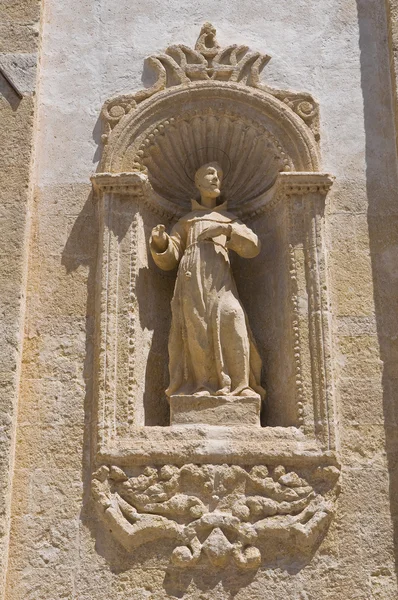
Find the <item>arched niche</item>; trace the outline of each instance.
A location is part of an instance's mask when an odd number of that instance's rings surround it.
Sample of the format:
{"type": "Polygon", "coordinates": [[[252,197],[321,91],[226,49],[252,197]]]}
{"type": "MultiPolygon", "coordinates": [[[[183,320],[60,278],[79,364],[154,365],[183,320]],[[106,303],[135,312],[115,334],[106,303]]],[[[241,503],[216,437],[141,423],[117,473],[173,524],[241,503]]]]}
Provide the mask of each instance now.
{"type": "MultiPolygon", "coordinates": [[[[214,79],[216,56],[204,80],[181,77],[192,65],[187,62],[175,70],[181,81],[168,87],[164,61],[169,66],[170,56],[157,58],[160,76],[152,90],[114,98],[105,103],[102,113],[106,127],[104,151],[98,172],[92,179],[100,214],[102,245],[98,281],[98,313],[96,391],[99,451],[105,455],[117,444],[136,458],[149,443],[151,456],[156,456],[168,435],[168,405],[164,394],[168,377],[167,341],[170,322],[170,303],[176,273],[165,274],[156,268],[148,252],[150,229],[160,221],[169,226],[180,216],[190,210],[190,201],[196,194],[193,179],[195,170],[207,161],[216,160],[223,166],[225,176],[223,192],[230,210],[251,224],[262,241],[262,254],[250,261],[234,261],[235,276],[264,364],[264,384],[268,391],[261,435],[268,436],[282,428],[287,440],[298,435],[325,448],[334,447],[333,387],[330,364],[330,311],[324,238],[324,201],[334,178],[320,171],[316,103],[309,95],[275,90],[261,85],[255,75],[256,54],[251,57],[251,79],[224,79],[223,63],[219,61],[222,77],[214,79]]],[[[185,436],[176,450],[176,457],[189,443],[185,436]]],[[[235,74],[240,63],[230,58],[235,74]]],[[[244,64],[238,73],[246,73],[244,64]]],[[[175,46],[169,52],[175,57],[175,46]]]]}
{"type": "MultiPolygon", "coordinates": [[[[100,168],[102,172],[117,173],[130,172],[135,170],[146,171],[154,191],[172,205],[177,214],[189,209],[190,199],[196,196],[197,192],[193,184],[194,173],[205,162],[216,159],[223,166],[225,175],[223,191],[231,210],[245,212],[245,205],[262,195],[274,185],[279,172],[318,172],[320,163],[318,148],[313,133],[301,118],[285,103],[265,91],[258,91],[243,85],[226,82],[203,81],[167,89],[144,101],[137,108],[125,114],[111,132],[100,168]]],[[[115,108],[124,109],[114,103],[109,110],[117,112],[115,108]]]]}
{"type": "MultiPolygon", "coordinates": [[[[143,543],[165,536],[176,539],[171,561],[181,569],[191,566],[208,553],[208,540],[224,536],[225,564],[232,549],[229,538],[237,540],[232,553],[237,567],[256,569],[262,560],[256,540],[262,536],[281,555],[314,553],[332,520],[339,473],[334,430],[334,393],[331,363],[332,350],[325,236],[325,199],[334,178],[320,171],[318,107],[310,95],[272,89],[260,83],[259,74],[270,58],[240,45],[218,46],[213,25],[205,23],[194,49],[175,44],[149,60],[159,76],[152,88],[106,101],[102,113],[105,125],[103,157],[97,174],[92,177],[100,224],[100,247],[97,276],[97,313],[94,391],[97,442],[91,492],[101,519],[130,553],[143,543]],[[220,161],[225,173],[224,195],[230,209],[255,229],[262,243],[262,251],[254,260],[235,260],[235,279],[263,360],[267,405],[263,426],[169,425],[168,406],[164,392],[168,382],[167,342],[170,324],[170,303],[176,273],[165,273],[156,268],[147,249],[150,229],[160,221],[169,226],[189,209],[195,190],[192,181],[195,170],[210,159],[220,161]],[[305,476],[307,499],[282,503],[276,528],[266,499],[264,514],[252,514],[244,500],[254,482],[256,493],[267,497],[273,481],[297,486],[298,473],[305,476]],[[158,489],[171,489],[178,502],[146,503],[143,489],[147,487],[159,499],[158,489]],[[182,547],[181,502],[185,497],[189,511],[182,547]],[[217,484],[217,493],[209,504],[209,489],[227,473],[227,486],[217,484]],[[232,504],[225,503],[224,492],[232,496],[232,504]]],[[[291,498],[298,493],[288,489],[291,498]]]]}

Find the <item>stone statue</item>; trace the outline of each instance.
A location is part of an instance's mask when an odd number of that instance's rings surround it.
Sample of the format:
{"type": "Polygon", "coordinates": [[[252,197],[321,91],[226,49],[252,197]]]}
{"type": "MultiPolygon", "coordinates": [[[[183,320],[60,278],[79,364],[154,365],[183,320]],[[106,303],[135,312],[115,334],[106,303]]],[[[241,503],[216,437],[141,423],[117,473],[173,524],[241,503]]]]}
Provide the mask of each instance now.
{"type": "Polygon", "coordinates": [[[223,172],[219,164],[212,162],[202,166],[195,174],[195,184],[201,195],[201,203],[192,200],[192,211],[178,221],[168,236],[163,224],[153,228],[150,240],[151,253],[156,264],[163,270],[170,270],[179,265],[172,305],[172,320],[169,341],[169,363],[170,383],[166,393],[168,397],[179,396],[239,396],[264,397],[264,391],[260,384],[261,360],[250,329],[247,316],[240,301],[230,265],[229,254],[230,249],[247,258],[255,257],[259,253],[260,245],[257,235],[227,210],[226,202],[217,206],[223,172]]]}

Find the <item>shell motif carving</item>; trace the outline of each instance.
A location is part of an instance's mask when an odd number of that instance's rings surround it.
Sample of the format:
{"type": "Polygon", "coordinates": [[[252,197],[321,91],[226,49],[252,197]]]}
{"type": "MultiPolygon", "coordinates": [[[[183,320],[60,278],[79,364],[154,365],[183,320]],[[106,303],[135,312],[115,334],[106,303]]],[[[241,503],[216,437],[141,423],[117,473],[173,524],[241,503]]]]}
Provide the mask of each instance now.
{"type": "Polygon", "coordinates": [[[333,516],[335,500],[339,490],[338,482],[339,471],[335,466],[317,467],[298,473],[281,465],[271,468],[261,465],[245,468],[235,465],[202,465],[188,464],[181,467],[170,465],[140,468],[129,474],[118,467],[101,466],[92,478],[92,494],[100,515],[123,546],[130,552],[141,544],[163,538],[171,538],[176,542],[170,561],[179,568],[191,566],[204,559],[220,569],[232,561],[241,569],[257,568],[264,558],[273,559],[287,555],[308,556],[316,549],[323,537],[333,516]]]}
{"type": "Polygon", "coordinates": [[[279,172],[292,170],[292,163],[280,144],[272,134],[257,123],[236,114],[209,110],[201,115],[185,113],[178,117],[168,119],[158,124],[141,143],[131,165],[124,165],[124,170],[137,169],[148,173],[149,181],[156,192],[189,211],[190,200],[198,194],[193,182],[196,170],[203,164],[214,160],[219,162],[224,169],[223,193],[228,200],[231,209],[260,195],[273,185],[279,172]]]}

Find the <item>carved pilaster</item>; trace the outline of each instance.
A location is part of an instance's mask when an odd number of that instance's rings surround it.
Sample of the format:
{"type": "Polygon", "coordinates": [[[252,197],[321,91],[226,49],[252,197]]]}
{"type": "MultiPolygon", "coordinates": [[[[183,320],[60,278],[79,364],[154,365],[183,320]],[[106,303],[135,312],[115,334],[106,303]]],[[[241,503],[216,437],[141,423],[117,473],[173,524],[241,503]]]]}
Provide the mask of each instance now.
{"type": "Polygon", "coordinates": [[[296,375],[296,393],[299,424],[309,433],[313,431],[325,449],[334,448],[332,397],[333,384],[330,361],[331,349],[330,316],[330,304],[328,293],[324,224],[325,202],[326,196],[333,182],[333,177],[327,174],[315,173],[293,173],[280,175],[277,185],[279,195],[284,198],[287,204],[288,224],[288,238],[290,262],[290,289],[294,359],[296,375]]]}
{"type": "Polygon", "coordinates": [[[143,187],[146,178],[134,173],[121,177],[114,177],[101,174],[92,178],[99,214],[102,243],[98,268],[97,293],[99,312],[99,322],[97,334],[97,353],[96,392],[98,400],[97,405],[97,436],[99,449],[112,445],[117,437],[129,435],[135,422],[136,406],[136,380],[135,365],[137,350],[136,322],[138,317],[138,311],[136,290],[137,266],[137,254],[140,219],[138,209],[143,199],[143,187]]]}

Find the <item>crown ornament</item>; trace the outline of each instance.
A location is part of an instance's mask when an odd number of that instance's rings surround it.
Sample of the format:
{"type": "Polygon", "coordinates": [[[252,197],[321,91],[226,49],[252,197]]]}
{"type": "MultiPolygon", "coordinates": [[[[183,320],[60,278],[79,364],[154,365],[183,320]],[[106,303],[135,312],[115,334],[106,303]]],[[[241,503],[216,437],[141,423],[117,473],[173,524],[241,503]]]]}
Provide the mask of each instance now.
{"type": "Polygon", "coordinates": [[[248,46],[235,44],[222,48],[216,39],[216,28],[209,22],[205,22],[201,29],[194,48],[181,44],[171,45],[163,52],[151,55],[146,60],[146,64],[156,73],[156,81],[152,86],[132,94],[120,95],[107,101],[103,106],[102,117],[105,125],[102,140],[105,145],[112,130],[126,114],[135,109],[139,103],[170,87],[193,84],[202,81],[231,83],[254,88],[267,92],[285,103],[308,125],[318,140],[319,111],[317,104],[310,95],[281,90],[276,90],[262,83],[260,79],[260,74],[271,58],[268,54],[250,50],[248,46]]]}
{"type": "Polygon", "coordinates": [[[271,57],[257,52],[251,51],[247,46],[234,44],[222,49],[216,40],[216,28],[207,21],[202,27],[194,49],[188,47],[182,44],[170,46],[164,53],[156,55],[152,58],[158,62],[158,68],[166,70],[166,87],[174,80],[181,84],[201,80],[215,80],[239,82],[249,85],[256,86],[259,81],[260,73],[271,57]]]}

